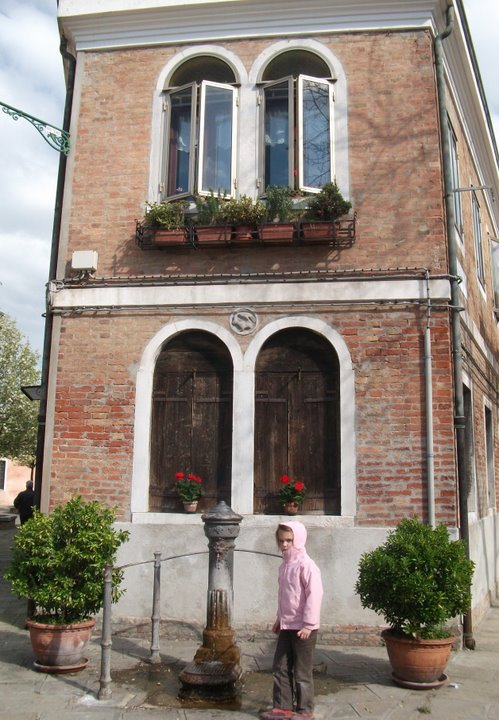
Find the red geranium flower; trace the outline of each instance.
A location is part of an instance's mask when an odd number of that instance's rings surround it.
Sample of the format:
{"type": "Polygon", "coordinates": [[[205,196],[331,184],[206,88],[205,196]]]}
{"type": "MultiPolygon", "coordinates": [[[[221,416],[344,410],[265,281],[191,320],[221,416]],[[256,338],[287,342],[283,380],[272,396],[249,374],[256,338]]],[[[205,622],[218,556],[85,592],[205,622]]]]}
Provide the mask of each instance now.
{"type": "Polygon", "coordinates": [[[301,504],[305,498],[306,490],[305,484],[301,480],[294,481],[287,475],[280,475],[279,481],[282,485],[278,491],[279,497],[282,503],[295,502],[301,504]]]}
{"type": "Polygon", "coordinates": [[[201,477],[197,476],[193,473],[177,472],[175,476],[176,478],[175,490],[183,502],[192,502],[198,499],[204,495],[204,491],[201,486],[203,481],[201,477]]]}

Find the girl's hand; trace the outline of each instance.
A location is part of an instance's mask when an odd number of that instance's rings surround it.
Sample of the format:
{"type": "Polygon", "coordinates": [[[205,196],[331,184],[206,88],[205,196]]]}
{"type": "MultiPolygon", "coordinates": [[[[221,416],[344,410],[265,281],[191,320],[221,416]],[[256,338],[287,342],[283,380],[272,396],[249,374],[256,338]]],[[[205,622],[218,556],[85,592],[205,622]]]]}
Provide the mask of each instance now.
{"type": "Polygon", "coordinates": [[[276,634],[278,634],[280,631],[280,625],[279,620],[276,620],[272,628],[272,632],[276,634]]]}
{"type": "Polygon", "coordinates": [[[298,638],[302,639],[303,640],[307,640],[310,636],[312,631],[306,628],[301,628],[297,633],[298,638]]]}

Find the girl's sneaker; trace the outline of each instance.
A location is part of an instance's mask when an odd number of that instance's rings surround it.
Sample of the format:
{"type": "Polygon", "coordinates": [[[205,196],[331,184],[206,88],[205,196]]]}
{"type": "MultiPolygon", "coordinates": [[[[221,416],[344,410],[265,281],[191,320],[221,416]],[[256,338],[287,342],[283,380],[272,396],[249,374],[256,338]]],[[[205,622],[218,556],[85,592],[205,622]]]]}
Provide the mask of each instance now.
{"type": "Polygon", "coordinates": [[[268,710],[259,712],[260,720],[283,720],[287,719],[290,720],[293,716],[292,710],[288,710],[279,708],[273,708],[268,710]]]}

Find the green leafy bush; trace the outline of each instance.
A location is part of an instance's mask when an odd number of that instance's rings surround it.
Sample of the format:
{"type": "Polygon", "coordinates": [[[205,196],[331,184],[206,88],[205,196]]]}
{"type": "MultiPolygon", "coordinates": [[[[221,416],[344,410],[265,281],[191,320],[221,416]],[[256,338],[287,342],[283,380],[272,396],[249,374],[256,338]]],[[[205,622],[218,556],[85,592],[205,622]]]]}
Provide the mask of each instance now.
{"type": "Polygon", "coordinates": [[[290,186],[278,185],[272,185],[267,187],[265,192],[266,196],[266,219],[270,222],[277,222],[286,223],[291,220],[293,213],[293,194],[290,186]]]}
{"type": "Polygon", "coordinates": [[[468,559],[466,545],[462,540],[451,541],[446,527],[442,525],[436,528],[423,524],[416,518],[403,520],[394,531],[390,532],[385,543],[373,550],[362,555],[355,590],[359,594],[362,605],[383,615],[393,631],[418,638],[431,639],[451,634],[442,632],[442,625],[458,615],[467,612],[471,604],[471,586],[474,563],[468,559]]]}
{"type": "Polygon", "coordinates": [[[334,220],[343,215],[349,212],[352,206],[350,202],[344,199],[336,183],[329,182],[324,185],[318,194],[314,195],[309,201],[308,208],[305,214],[305,219],[309,220],[328,221],[334,220]]]}
{"type": "Polygon", "coordinates": [[[196,196],[195,200],[196,210],[196,216],[195,223],[199,225],[222,225],[226,222],[224,213],[226,204],[226,193],[222,194],[219,193],[215,195],[213,191],[210,191],[210,194],[205,196],[196,196]]]}
{"type": "Polygon", "coordinates": [[[161,228],[169,230],[175,230],[182,229],[185,225],[185,214],[187,207],[186,201],[180,200],[175,201],[166,201],[159,203],[152,203],[146,202],[146,211],[144,217],[144,225],[151,228],[161,228]]]}
{"type": "Polygon", "coordinates": [[[227,223],[234,226],[241,225],[257,225],[262,222],[266,215],[266,205],[260,201],[254,201],[250,196],[242,195],[237,199],[231,198],[224,207],[224,215],[227,223]]]}
{"type": "MultiPolygon", "coordinates": [[[[51,516],[35,511],[33,518],[20,527],[14,539],[12,551],[12,559],[5,576],[16,595],[33,600],[38,609],[36,619],[46,623],[65,624],[80,622],[99,612],[103,605],[104,568],[106,564],[113,563],[119,546],[128,539],[129,532],[112,528],[116,513],[95,501],[87,502],[77,495],[65,505],[57,507],[51,516]]],[[[122,578],[122,571],[116,569],[113,573],[113,603],[124,593],[119,588],[122,578]]]]}

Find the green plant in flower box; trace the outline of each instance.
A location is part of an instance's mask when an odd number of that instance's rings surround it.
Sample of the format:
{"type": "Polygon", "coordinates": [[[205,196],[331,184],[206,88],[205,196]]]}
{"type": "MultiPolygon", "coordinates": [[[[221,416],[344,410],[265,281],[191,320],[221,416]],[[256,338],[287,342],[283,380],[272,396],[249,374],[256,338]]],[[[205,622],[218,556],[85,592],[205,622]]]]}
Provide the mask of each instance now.
{"type": "Polygon", "coordinates": [[[301,504],[305,498],[306,492],[305,484],[301,481],[295,481],[287,475],[281,475],[279,479],[280,486],[278,493],[279,498],[282,503],[289,503],[289,502],[301,504]]]}
{"type": "Polygon", "coordinates": [[[175,491],[182,501],[188,503],[196,501],[200,499],[204,495],[204,491],[202,487],[202,478],[192,473],[177,472],[176,474],[175,491]]]}

